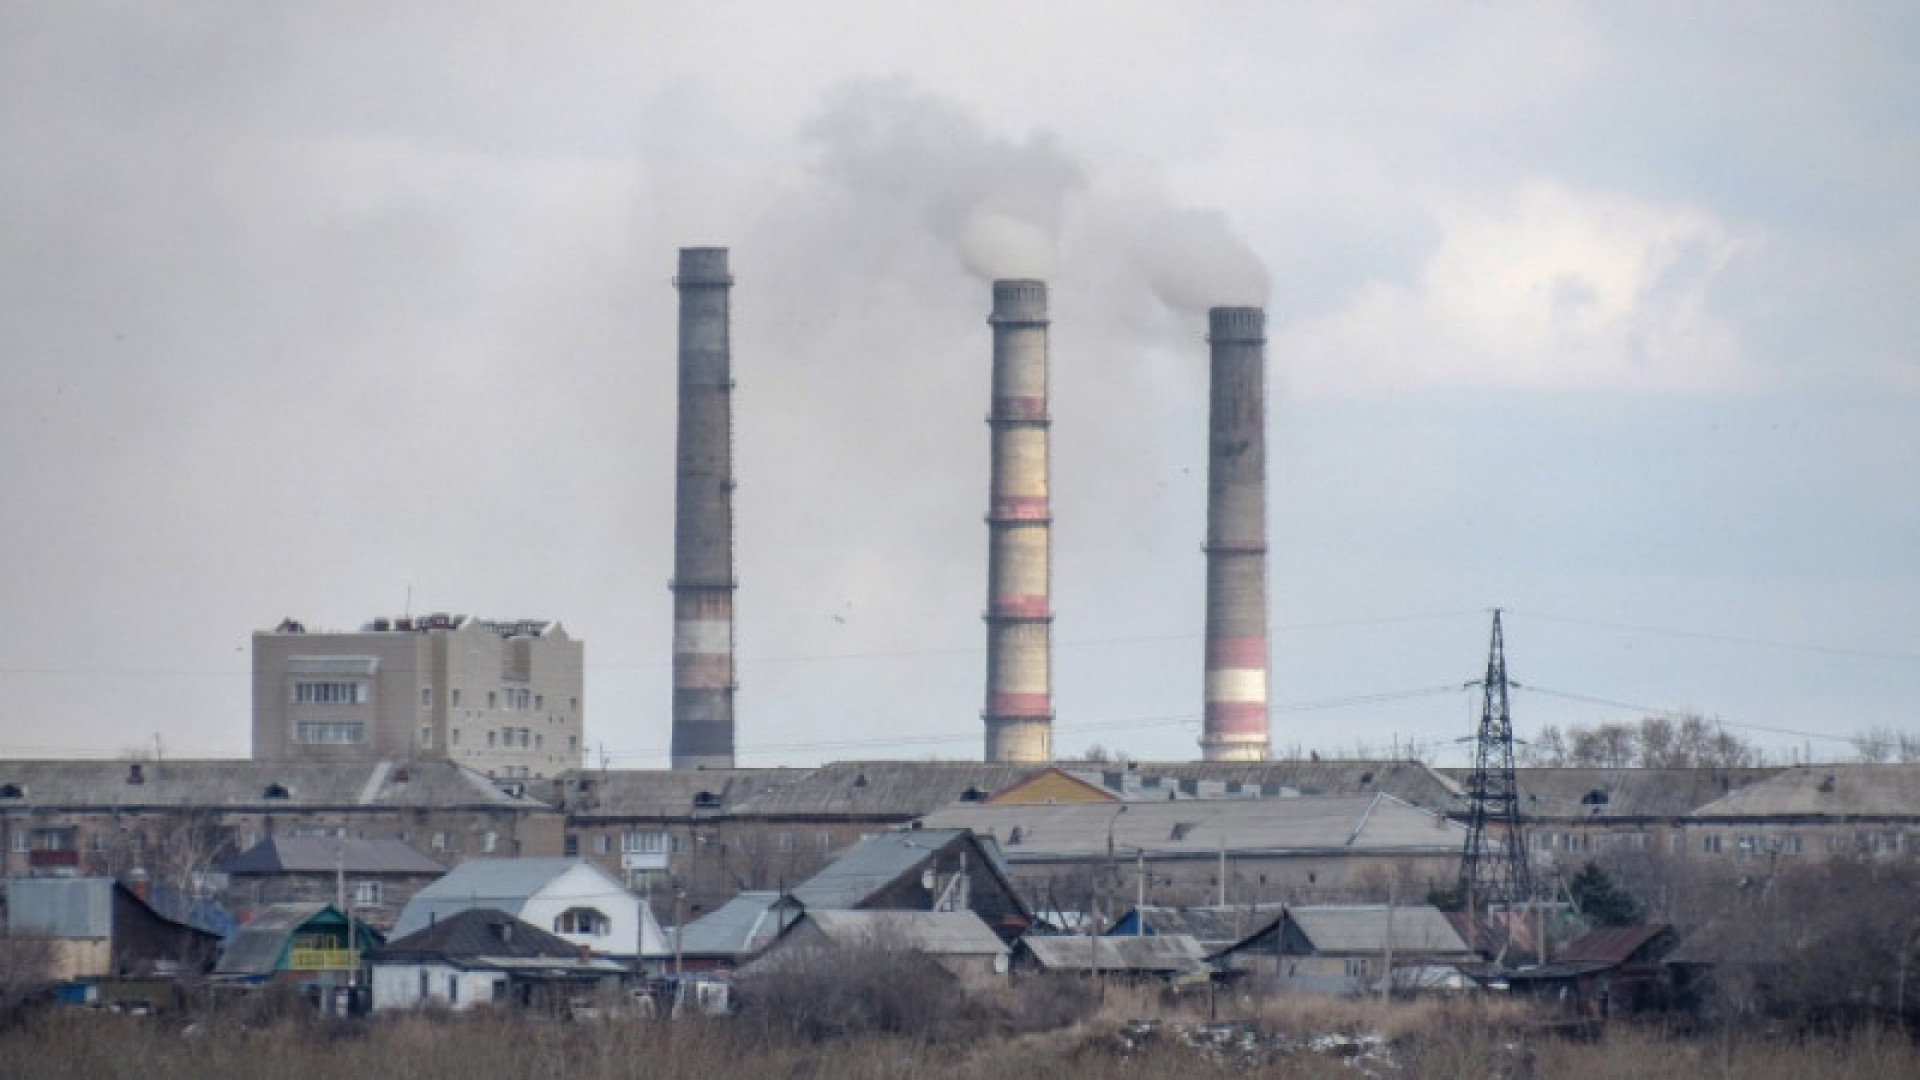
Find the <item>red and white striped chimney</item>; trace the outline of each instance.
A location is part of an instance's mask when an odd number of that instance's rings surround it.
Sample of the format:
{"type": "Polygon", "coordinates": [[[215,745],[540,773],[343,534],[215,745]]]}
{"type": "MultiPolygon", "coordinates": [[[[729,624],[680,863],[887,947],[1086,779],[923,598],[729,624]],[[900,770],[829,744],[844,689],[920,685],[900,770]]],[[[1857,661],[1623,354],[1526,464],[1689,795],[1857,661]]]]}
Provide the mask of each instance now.
{"type": "Polygon", "coordinates": [[[983,718],[986,730],[985,759],[990,762],[1047,762],[1052,756],[1050,558],[1047,284],[1037,280],[1001,280],[993,283],[993,345],[990,508],[986,518],[989,534],[986,703],[983,718]]]}
{"type": "Polygon", "coordinates": [[[1268,652],[1265,463],[1265,311],[1255,307],[1220,307],[1209,310],[1211,352],[1204,724],[1200,745],[1207,761],[1257,761],[1268,754],[1268,652]]]}

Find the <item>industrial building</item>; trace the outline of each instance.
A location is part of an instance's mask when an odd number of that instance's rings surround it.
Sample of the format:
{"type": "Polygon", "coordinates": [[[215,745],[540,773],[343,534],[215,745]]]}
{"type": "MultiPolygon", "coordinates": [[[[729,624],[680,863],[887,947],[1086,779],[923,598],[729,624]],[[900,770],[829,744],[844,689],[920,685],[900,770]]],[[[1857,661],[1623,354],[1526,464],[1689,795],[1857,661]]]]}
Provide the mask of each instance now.
{"type": "Polygon", "coordinates": [[[447,760],[496,779],[544,779],[580,765],[583,742],[583,647],[556,622],[539,620],[489,621],[463,615],[436,614],[417,617],[377,618],[353,632],[312,632],[294,619],[252,636],[252,754],[255,761],[371,764],[382,761],[447,760]]]}

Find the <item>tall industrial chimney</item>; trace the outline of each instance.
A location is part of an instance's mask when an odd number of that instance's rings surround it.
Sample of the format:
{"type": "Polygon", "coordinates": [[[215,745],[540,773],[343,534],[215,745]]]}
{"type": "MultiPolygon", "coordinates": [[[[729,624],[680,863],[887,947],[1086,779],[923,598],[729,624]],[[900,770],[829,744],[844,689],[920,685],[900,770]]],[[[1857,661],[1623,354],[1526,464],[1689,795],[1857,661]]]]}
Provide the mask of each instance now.
{"type": "Polygon", "coordinates": [[[671,761],[673,769],[730,768],[734,765],[734,673],[732,513],[730,315],[731,278],[726,248],[681,248],[675,285],[679,292],[679,370],[674,579],[670,584],[674,599],[673,681],[671,761]]]}
{"type": "Polygon", "coordinates": [[[1254,761],[1266,758],[1269,744],[1267,705],[1268,658],[1265,480],[1265,314],[1262,308],[1224,307],[1210,309],[1210,399],[1204,730],[1200,742],[1205,761],[1254,761]]]}
{"type": "Polygon", "coordinates": [[[1045,762],[1051,760],[1051,680],[1050,541],[1047,332],[1047,284],[1036,280],[1002,280],[993,283],[993,347],[990,504],[986,519],[989,537],[986,704],[983,714],[986,730],[985,759],[990,762],[1045,762]]]}

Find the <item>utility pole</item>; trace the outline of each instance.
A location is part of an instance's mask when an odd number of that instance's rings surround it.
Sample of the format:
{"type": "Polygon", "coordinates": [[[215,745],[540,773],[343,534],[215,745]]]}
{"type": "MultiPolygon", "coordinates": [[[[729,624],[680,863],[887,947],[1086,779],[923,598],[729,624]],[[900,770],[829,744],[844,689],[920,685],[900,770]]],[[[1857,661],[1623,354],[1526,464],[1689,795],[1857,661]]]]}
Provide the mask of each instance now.
{"type": "Polygon", "coordinates": [[[1518,819],[1518,792],[1514,768],[1513,735],[1500,608],[1493,611],[1491,639],[1486,677],[1477,684],[1483,691],[1483,706],[1476,742],[1474,770],[1468,785],[1468,828],[1457,887],[1468,909],[1490,919],[1496,906],[1514,907],[1532,899],[1532,889],[1523,838],[1518,819]]]}

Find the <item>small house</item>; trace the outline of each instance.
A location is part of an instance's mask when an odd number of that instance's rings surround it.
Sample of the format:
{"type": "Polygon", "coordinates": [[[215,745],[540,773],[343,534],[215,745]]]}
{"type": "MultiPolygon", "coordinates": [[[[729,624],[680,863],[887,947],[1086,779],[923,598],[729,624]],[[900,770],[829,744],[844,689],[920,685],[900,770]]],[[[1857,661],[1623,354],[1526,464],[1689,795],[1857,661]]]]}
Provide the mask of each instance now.
{"type": "Polygon", "coordinates": [[[218,934],[156,910],[140,893],[112,877],[83,878],[20,878],[9,882],[6,910],[8,931],[11,936],[44,938],[49,941],[49,978],[55,981],[167,978],[186,973],[203,973],[211,964],[219,943],[218,934]]]}
{"type": "Polygon", "coordinates": [[[415,894],[402,911],[392,931],[397,938],[417,933],[436,922],[477,907],[501,910],[592,953],[629,961],[662,959],[671,954],[664,935],[648,906],[611,874],[586,860],[557,858],[471,859],[415,894]]]}
{"type": "Polygon", "coordinates": [[[740,970],[743,977],[794,970],[833,969],[836,956],[868,951],[919,954],[931,960],[955,978],[960,989],[974,991],[1004,987],[1009,969],[1009,949],[976,914],[969,911],[881,911],[809,910],[755,960],[740,970]]]}
{"type": "Polygon", "coordinates": [[[374,1011],[438,1006],[462,1012],[480,1005],[558,1005],[578,994],[616,988],[628,970],[619,961],[583,954],[579,947],[497,909],[475,908],[458,913],[384,946],[371,958],[374,1011]]]}
{"type": "Polygon", "coordinates": [[[263,906],[229,940],[214,974],[248,982],[289,982],[308,987],[343,987],[359,983],[358,974],[368,957],[384,940],[374,929],[327,903],[288,903],[263,906]]]}
{"type": "Polygon", "coordinates": [[[1391,972],[1453,964],[1475,964],[1479,960],[1440,911],[1429,905],[1319,905],[1287,907],[1264,927],[1220,953],[1216,959],[1228,970],[1257,984],[1288,990],[1353,995],[1365,993],[1391,972]]]}

